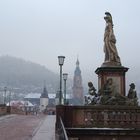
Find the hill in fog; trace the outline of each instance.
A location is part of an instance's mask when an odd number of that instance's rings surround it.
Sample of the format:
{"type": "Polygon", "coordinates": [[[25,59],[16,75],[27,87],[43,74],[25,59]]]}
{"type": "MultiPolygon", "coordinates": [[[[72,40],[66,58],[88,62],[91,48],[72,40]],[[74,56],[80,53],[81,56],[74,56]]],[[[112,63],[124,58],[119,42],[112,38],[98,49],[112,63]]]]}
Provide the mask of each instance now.
{"type": "Polygon", "coordinates": [[[59,78],[58,75],[49,70],[44,66],[32,62],[26,61],[22,59],[17,58],[9,56],[1,56],[0,59],[0,86],[4,86],[19,87],[30,87],[41,86],[42,88],[44,80],[46,81],[46,85],[47,85],[51,88],[53,88],[55,89],[59,86],[56,84],[60,83],[58,81],[59,78]]]}

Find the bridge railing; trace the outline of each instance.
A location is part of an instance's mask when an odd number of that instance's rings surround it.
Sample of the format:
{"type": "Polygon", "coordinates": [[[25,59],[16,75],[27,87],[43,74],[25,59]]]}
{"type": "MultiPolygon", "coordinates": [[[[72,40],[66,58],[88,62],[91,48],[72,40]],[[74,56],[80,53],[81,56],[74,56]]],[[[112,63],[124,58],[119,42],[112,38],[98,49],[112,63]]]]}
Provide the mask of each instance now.
{"type": "Polygon", "coordinates": [[[68,138],[64,125],[62,120],[60,116],[59,121],[58,123],[57,121],[56,135],[57,135],[56,140],[68,140],[68,138]]]}
{"type": "Polygon", "coordinates": [[[66,128],[71,127],[81,127],[85,128],[97,127],[101,128],[105,127],[118,128],[140,128],[140,107],[124,106],[62,106],[62,105],[56,107],[57,117],[57,121],[59,116],[60,117],[61,117],[64,124],[66,128]]]}

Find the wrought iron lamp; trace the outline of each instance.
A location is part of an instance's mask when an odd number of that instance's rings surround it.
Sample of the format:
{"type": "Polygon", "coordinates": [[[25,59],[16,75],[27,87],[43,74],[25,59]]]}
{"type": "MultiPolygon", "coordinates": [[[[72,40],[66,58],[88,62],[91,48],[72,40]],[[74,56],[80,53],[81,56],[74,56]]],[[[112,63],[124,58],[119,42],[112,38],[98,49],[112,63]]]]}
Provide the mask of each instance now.
{"type": "Polygon", "coordinates": [[[62,104],[62,67],[64,63],[65,56],[58,56],[58,60],[60,68],[60,89],[59,100],[59,104],[62,104]]]}

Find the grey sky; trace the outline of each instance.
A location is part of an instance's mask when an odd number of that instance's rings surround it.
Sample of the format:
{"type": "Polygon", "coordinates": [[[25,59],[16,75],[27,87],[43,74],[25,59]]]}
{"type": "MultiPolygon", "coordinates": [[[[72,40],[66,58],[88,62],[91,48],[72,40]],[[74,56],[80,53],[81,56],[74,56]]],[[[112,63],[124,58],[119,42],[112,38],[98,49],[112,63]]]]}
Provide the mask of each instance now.
{"type": "Polygon", "coordinates": [[[117,48],[123,65],[130,68],[128,73],[128,77],[132,77],[129,75],[134,75],[134,79],[130,79],[134,82],[140,80],[136,77],[140,76],[140,74],[134,74],[135,70],[139,71],[140,69],[139,63],[140,57],[140,53],[139,49],[140,45],[140,1],[138,0],[133,1],[133,0],[87,0],[1,0],[0,3],[0,55],[6,55],[6,54],[22,58],[45,65],[49,69],[55,71],[53,72],[59,73],[59,69],[57,57],[58,55],[62,55],[66,56],[65,63],[63,68],[64,72],[68,72],[70,77],[73,77],[73,73],[75,68],[75,63],[78,54],[80,62],[80,67],[82,71],[82,75],[85,82],[92,80],[93,81],[97,80],[97,79],[94,73],[95,69],[100,66],[103,62],[104,58],[103,47],[103,39],[105,24],[105,22],[103,18],[106,11],[110,11],[113,17],[114,26],[114,30],[117,41],[117,48]]]}

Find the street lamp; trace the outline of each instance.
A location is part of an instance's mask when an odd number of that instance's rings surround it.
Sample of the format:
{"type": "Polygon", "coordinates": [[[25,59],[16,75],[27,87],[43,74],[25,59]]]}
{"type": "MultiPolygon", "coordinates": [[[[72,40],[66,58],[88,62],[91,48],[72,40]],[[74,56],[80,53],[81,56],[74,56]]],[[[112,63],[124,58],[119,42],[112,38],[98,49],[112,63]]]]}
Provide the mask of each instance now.
{"type": "Polygon", "coordinates": [[[67,73],[63,73],[64,86],[64,104],[66,104],[66,81],[68,77],[68,74],[67,73]]]}
{"type": "Polygon", "coordinates": [[[10,107],[11,97],[11,90],[10,88],[9,95],[9,105],[10,107]]]}
{"type": "Polygon", "coordinates": [[[4,87],[4,104],[6,104],[6,95],[7,87],[4,87]]]}
{"type": "Polygon", "coordinates": [[[62,104],[62,66],[64,63],[65,56],[58,56],[58,60],[60,68],[60,91],[59,100],[59,104],[62,104]]]}
{"type": "Polygon", "coordinates": [[[56,93],[55,101],[55,105],[59,105],[59,100],[60,92],[59,89],[56,93]]]}
{"type": "Polygon", "coordinates": [[[7,108],[7,113],[11,114],[9,113],[11,113],[11,108],[10,104],[11,100],[11,88],[9,91],[9,106],[7,108]]]}

